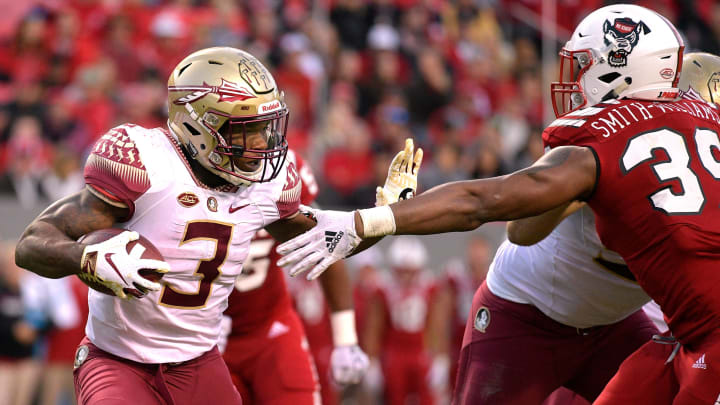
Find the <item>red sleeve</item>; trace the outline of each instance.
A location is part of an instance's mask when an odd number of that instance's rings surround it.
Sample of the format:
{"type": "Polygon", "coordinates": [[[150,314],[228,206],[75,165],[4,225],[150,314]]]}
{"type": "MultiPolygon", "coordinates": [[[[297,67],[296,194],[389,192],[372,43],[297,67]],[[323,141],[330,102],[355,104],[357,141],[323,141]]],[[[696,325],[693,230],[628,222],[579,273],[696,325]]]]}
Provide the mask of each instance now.
{"type": "Polygon", "coordinates": [[[281,219],[294,214],[298,211],[300,203],[300,195],[302,187],[302,182],[298,173],[295,165],[293,162],[289,162],[287,168],[287,175],[282,192],[277,202],[278,211],[281,219]]]}
{"type": "Polygon", "coordinates": [[[297,154],[295,154],[295,158],[297,167],[302,183],[301,195],[300,199],[302,204],[309,205],[315,200],[318,194],[318,185],[311,167],[297,154]]]}
{"type": "Polygon", "coordinates": [[[108,198],[122,203],[128,206],[130,210],[129,219],[134,211],[134,201],[149,189],[150,183],[145,167],[140,159],[138,149],[127,133],[125,127],[118,127],[111,130],[100,138],[96,143],[85,165],[84,176],[86,184],[108,198]]]}

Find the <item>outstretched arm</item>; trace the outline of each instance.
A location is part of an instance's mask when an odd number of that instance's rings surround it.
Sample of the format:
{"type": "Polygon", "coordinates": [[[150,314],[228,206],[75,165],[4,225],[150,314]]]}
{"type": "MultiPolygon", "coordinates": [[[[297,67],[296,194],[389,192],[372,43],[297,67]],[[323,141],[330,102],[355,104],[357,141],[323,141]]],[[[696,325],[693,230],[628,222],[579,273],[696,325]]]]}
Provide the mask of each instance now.
{"type": "Polygon", "coordinates": [[[448,183],[434,188],[414,198],[390,205],[356,211],[352,213],[332,211],[317,212],[324,217],[323,225],[280,245],[277,250],[283,257],[278,262],[279,266],[287,268],[292,276],[310,269],[309,277],[313,278],[322,273],[330,264],[354,252],[363,240],[394,234],[431,234],[472,230],[489,221],[510,220],[538,215],[570,201],[587,199],[595,188],[597,164],[593,151],[589,148],[573,146],[562,146],[549,152],[530,167],[505,176],[486,179],[448,183]]]}
{"type": "MultiPolygon", "coordinates": [[[[505,176],[477,180],[454,182],[438,186],[414,198],[391,205],[396,230],[385,233],[406,234],[430,234],[473,230],[486,222],[515,219],[538,215],[568,202],[589,197],[594,189],[597,165],[593,151],[589,147],[565,146],[554,149],[529,167],[505,176]]],[[[375,230],[380,229],[381,233],[387,228],[384,223],[377,223],[386,219],[378,216],[370,217],[370,223],[362,223],[366,216],[356,213],[355,222],[359,237],[380,236],[375,230]]]]}

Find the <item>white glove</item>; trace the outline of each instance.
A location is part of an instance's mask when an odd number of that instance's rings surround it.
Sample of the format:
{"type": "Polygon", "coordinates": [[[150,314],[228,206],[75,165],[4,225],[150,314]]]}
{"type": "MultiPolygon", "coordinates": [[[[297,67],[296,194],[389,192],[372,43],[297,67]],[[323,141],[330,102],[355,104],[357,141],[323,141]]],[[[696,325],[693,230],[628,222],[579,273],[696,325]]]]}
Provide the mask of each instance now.
{"type": "Polygon", "coordinates": [[[148,280],[138,273],[140,269],[151,269],[159,273],[167,273],[171,267],[164,261],[148,259],[141,259],[144,248],[138,243],[128,255],[126,244],[139,238],[138,233],[133,231],[125,231],[101,243],[85,246],[81,262],[81,268],[86,277],[92,278],[112,290],[116,296],[125,299],[132,297],[140,298],[148,291],[157,291],[163,288],[161,284],[148,280]]]}
{"type": "Polygon", "coordinates": [[[312,271],[308,274],[307,279],[312,280],[316,278],[321,274],[332,264],[346,257],[357,247],[361,240],[355,230],[354,212],[346,212],[314,209],[306,206],[301,206],[301,212],[308,213],[316,219],[317,223],[312,229],[278,246],[277,251],[283,257],[278,260],[277,265],[287,269],[290,275],[294,276],[312,268],[312,271]]]}
{"type": "Polygon", "coordinates": [[[337,384],[342,385],[356,384],[361,382],[367,371],[369,366],[369,360],[367,356],[358,345],[349,345],[347,346],[338,346],[333,349],[330,360],[331,371],[333,379],[337,384]]]}
{"type": "Polygon", "coordinates": [[[450,359],[445,355],[438,355],[433,360],[428,375],[428,382],[431,388],[436,392],[442,392],[448,387],[449,381],[450,359]]]}
{"type": "Polygon", "coordinates": [[[373,394],[376,395],[380,394],[384,386],[384,379],[382,369],[379,361],[375,358],[370,360],[368,370],[363,381],[363,384],[368,391],[373,394]]]}
{"type": "Polygon", "coordinates": [[[388,170],[388,174],[384,186],[376,188],[376,206],[380,206],[387,205],[411,198],[415,195],[417,188],[417,174],[423,158],[423,150],[419,147],[415,153],[413,153],[414,146],[412,138],[406,138],[405,149],[397,154],[392,161],[388,170]]]}

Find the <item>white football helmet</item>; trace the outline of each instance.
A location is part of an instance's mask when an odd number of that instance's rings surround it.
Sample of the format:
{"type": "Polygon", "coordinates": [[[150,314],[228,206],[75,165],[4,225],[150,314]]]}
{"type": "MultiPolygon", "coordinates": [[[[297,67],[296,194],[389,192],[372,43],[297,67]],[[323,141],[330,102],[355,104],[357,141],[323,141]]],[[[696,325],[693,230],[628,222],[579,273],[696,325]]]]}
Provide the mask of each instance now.
{"type": "Polygon", "coordinates": [[[286,139],[288,112],[283,95],[277,88],[274,78],[263,64],[247,52],[232,47],[215,47],[197,51],[183,59],[172,72],[168,81],[168,104],[169,114],[168,125],[192,158],[214,174],[235,185],[248,185],[252,183],[270,181],[278,175],[286,157],[288,145],[286,139]]]}
{"type": "Polygon", "coordinates": [[[683,59],[683,65],[682,72],[678,87],[683,97],[695,99],[701,99],[711,103],[720,103],[720,57],[712,54],[699,52],[695,52],[686,54],[683,59]]]}
{"type": "Polygon", "coordinates": [[[676,29],[667,19],[652,10],[637,5],[619,4],[604,7],[592,12],[578,25],[571,38],[561,50],[560,81],[551,84],[553,106],[557,118],[580,108],[606,100],[626,97],[644,100],[671,100],[677,97],[679,76],[682,66],[683,41],[676,29]]]}
{"type": "Polygon", "coordinates": [[[417,270],[422,269],[426,266],[428,258],[427,250],[419,238],[412,236],[399,236],[394,238],[389,248],[389,258],[390,266],[396,269],[410,269],[417,270]]]}

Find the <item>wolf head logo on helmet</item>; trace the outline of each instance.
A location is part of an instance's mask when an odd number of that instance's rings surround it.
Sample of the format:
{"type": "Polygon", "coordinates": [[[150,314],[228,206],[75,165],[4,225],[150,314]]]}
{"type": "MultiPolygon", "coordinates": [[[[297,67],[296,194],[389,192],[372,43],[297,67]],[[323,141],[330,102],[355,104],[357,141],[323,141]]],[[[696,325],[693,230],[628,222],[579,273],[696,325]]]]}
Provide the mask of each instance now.
{"type": "Polygon", "coordinates": [[[603,26],[604,37],[604,41],[607,46],[614,47],[608,54],[608,62],[611,66],[620,67],[627,65],[627,57],[632,51],[640,39],[641,35],[649,33],[650,31],[646,24],[641,21],[636,23],[630,18],[625,17],[623,18],[616,18],[612,24],[609,20],[606,20],[603,26]]]}

